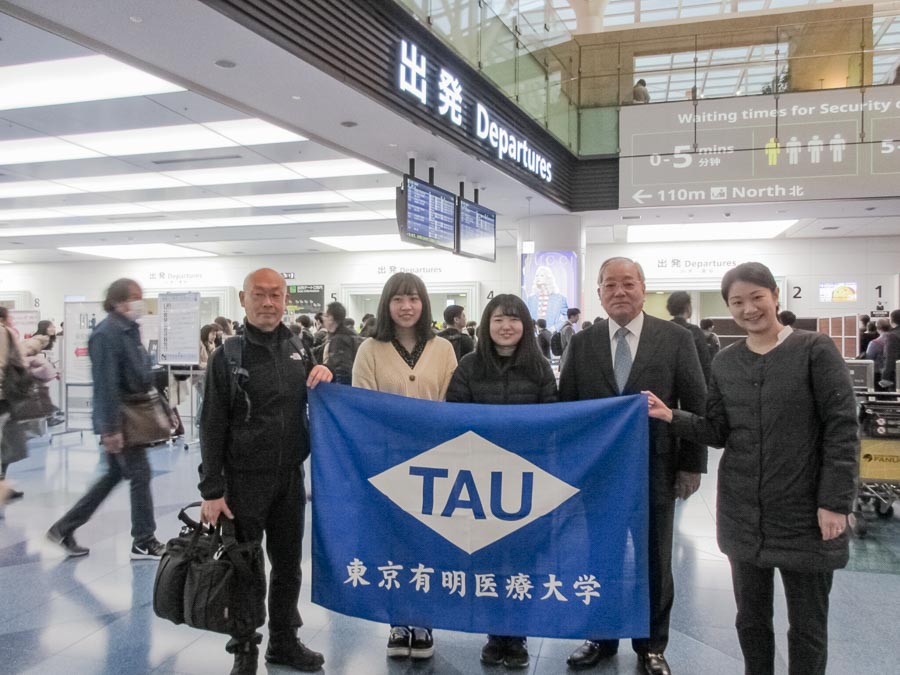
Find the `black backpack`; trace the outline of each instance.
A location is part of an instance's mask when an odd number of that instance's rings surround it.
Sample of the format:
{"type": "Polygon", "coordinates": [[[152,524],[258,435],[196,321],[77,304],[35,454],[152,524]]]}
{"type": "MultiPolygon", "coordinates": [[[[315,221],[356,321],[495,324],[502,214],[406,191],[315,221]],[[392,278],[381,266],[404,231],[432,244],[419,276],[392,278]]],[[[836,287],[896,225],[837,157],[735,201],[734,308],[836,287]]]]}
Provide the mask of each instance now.
{"type": "MultiPolygon", "coordinates": [[[[244,417],[244,423],[250,421],[251,407],[249,397],[244,389],[244,384],[249,380],[249,373],[242,365],[243,346],[244,336],[234,336],[225,340],[223,344],[223,352],[229,366],[227,370],[229,378],[230,400],[231,407],[233,412],[238,393],[242,394],[246,410],[244,417]]],[[[299,336],[292,335],[289,342],[305,361],[309,370],[317,363],[312,353],[299,336]]]]}
{"type": "Polygon", "coordinates": [[[552,354],[556,356],[561,356],[563,351],[561,333],[562,332],[558,331],[551,336],[550,343],[550,349],[552,354]]]}

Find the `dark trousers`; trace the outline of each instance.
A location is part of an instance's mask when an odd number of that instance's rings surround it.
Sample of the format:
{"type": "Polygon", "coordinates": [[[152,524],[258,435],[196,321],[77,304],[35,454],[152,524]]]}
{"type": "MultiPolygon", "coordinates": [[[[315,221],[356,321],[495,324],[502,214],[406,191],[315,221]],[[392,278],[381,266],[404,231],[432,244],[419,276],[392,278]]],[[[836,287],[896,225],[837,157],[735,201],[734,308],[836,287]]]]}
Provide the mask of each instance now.
{"type": "MultiPolygon", "coordinates": [[[[304,527],[306,496],[301,466],[294,468],[286,467],[274,472],[231,472],[227,477],[226,502],[235,517],[236,535],[240,542],[261,541],[265,533],[265,549],[272,568],[268,588],[268,619],[271,644],[295,640],[296,630],[303,624],[298,608],[301,583],[301,549],[304,527]]],[[[254,640],[254,635],[233,636],[228,648],[231,652],[237,644],[254,640]]]]}
{"type": "MultiPolygon", "coordinates": [[[[674,582],[671,568],[674,515],[674,501],[667,501],[663,503],[651,503],[650,507],[648,549],[648,557],[650,620],[650,638],[632,638],[632,648],[637,653],[663,653],[668,644],[670,615],[674,600],[674,582]]],[[[600,644],[611,645],[617,644],[617,640],[598,640],[600,644]]]]}
{"type": "MultiPolygon", "coordinates": [[[[824,675],[826,671],[829,593],[832,585],[833,572],[803,572],[780,569],[786,598],[789,623],[788,640],[789,675],[824,675]]],[[[773,568],[762,568],[752,564],[730,559],[737,610],[736,626],[745,664],[745,675],[770,675],[774,674],[775,644],[773,625],[773,568]]]]}
{"type": "Polygon", "coordinates": [[[155,537],[156,525],[154,517],[152,494],[150,489],[151,471],[146,448],[130,448],[117,454],[103,453],[106,464],[106,473],[95,482],[88,491],[54,526],[64,536],[69,535],[87,522],[121,480],[126,479],[130,484],[131,518],[132,523],[131,536],[138,545],[155,537]]]}

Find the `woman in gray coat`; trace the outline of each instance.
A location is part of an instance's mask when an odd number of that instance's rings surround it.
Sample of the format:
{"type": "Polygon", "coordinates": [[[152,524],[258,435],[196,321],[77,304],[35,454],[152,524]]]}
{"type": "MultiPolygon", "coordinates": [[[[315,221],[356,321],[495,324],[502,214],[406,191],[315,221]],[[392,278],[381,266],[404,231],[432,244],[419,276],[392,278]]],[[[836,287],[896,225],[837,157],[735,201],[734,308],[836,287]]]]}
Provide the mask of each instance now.
{"type": "Polygon", "coordinates": [[[774,672],[775,640],[772,626],[774,569],[779,568],[785,590],[789,622],[789,672],[793,675],[824,675],[826,669],[828,600],[834,571],[848,562],[848,521],[857,482],[859,446],[854,395],[848,372],[833,342],[825,335],[784,327],[778,320],[778,287],[769,269],[759,263],[745,263],[727,272],[722,281],[722,294],[736,323],[747,331],[748,337],[721,351],[713,363],[705,418],[669,408],[649,391],[649,416],[670,422],[676,436],[725,448],[719,467],[717,503],[717,535],[719,546],[730,560],[737,611],[736,625],[748,675],[767,675],[774,672]]]}

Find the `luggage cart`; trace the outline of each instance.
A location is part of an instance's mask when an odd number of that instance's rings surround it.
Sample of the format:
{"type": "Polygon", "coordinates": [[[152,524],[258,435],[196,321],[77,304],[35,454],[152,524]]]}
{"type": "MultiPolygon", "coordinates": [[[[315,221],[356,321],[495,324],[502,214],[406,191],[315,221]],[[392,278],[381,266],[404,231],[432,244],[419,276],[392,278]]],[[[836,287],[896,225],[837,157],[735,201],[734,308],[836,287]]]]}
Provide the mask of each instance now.
{"type": "Polygon", "coordinates": [[[900,499],[900,392],[857,392],[860,408],[860,431],[861,437],[859,471],[859,488],[851,525],[854,534],[861,537],[865,535],[867,527],[862,515],[862,505],[871,506],[879,517],[890,518],[894,515],[894,502],[900,499]]]}

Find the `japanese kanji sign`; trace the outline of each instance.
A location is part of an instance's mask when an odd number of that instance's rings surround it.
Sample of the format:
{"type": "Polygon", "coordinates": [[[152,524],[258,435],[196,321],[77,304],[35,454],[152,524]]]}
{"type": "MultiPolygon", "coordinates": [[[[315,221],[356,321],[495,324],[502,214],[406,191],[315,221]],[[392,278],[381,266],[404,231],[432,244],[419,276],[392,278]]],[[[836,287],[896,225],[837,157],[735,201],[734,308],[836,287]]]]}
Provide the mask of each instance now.
{"type": "Polygon", "coordinates": [[[321,385],[310,393],[315,508],[313,514],[313,602],[339,612],[376,621],[494,634],[579,638],[639,637],[648,635],[647,526],[648,429],[644,396],[548,405],[494,406],[423,401],[336,385],[321,385]]]}

